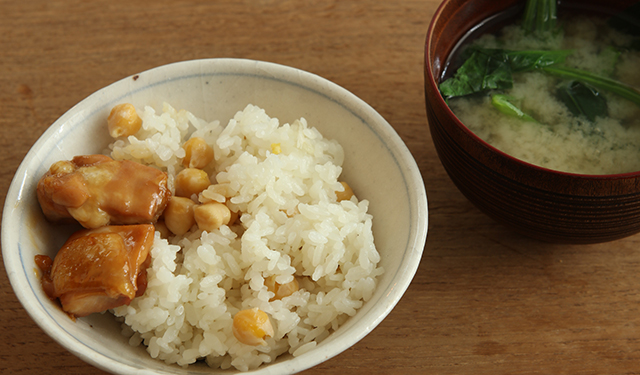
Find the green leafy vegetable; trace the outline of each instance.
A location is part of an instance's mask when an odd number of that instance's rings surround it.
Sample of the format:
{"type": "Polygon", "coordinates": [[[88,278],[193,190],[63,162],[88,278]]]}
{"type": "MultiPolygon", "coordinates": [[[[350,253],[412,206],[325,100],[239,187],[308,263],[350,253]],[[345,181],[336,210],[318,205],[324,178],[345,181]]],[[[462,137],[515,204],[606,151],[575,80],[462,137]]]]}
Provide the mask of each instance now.
{"type": "Polygon", "coordinates": [[[606,63],[602,64],[608,68],[603,69],[601,73],[607,76],[613,76],[615,73],[616,65],[619,60],[621,54],[621,50],[619,48],[612,46],[608,46],[601,51],[598,55],[598,58],[602,61],[606,63]]]}
{"type": "Polygon", "coordinates": [[[514,99],[506,95],[498,94],[494,94],[491,98],[492,105],[502,113],[519,118],[523,120],[528,121],[537,122],[534,118],[523,112],[519,107],[512,103],[513,100],[514,99]]]}
{"type": "Polygon", "coordinates": [[[525,9],[522,27],[527,31],[531,33],[537,33],[553,31],[556,27],[557,23],[557,5],[556,0],[528,0],[525,9]]]}
{"type": "Polygon", "coordinates": [[[510,67],[502,50],[476,49],[457,71],[454,76],[441,83],[439,87],[443,97],[448,98],[467,95],[493,89],[504,89],[511,88],[513,80],[510,67]]]}
{"type": "Polygon", "coordinates": [[[579,81],[572,81],[558,88],[556,93],[558,97],[575,116],[583,116],[593,122],[598,117],[604,117],[608,116],[608,108],[606,98],[596,89],[579,81]]]}
{"type": "Polygon", "coordinates": [[[586,71],[562,66],[550,66],[542,68],[542,70],[550,74],[566,79],[579,81],[595,87],[601,90],[605,90],[618,95],[631,101],[640,107],[640,92],[633,87],[625,84],[621,82],[586,71]]]}
{"type": "MultiPolygon", "coordinates": [[[[568,50],[536,50],[514,51],[473,47],[464,52],[469,56],[453,76],[442,82],[439,87],[442,95],[445,99],[496,90],[505,90],[513,87],[513,74],[535,70],[559,77],[571,82],[557,90],[557,95],[576,116],[583,115],[592,121],[598,116],[606,116],[608,111],[605,97],[600,94],[598,90],[607,91],[621,96],[640,106],[640,91],[619,81],[591,72],[567,67],[562,65],[572,51],[568,50]]],[[[557,26],[557,0],[527,0],[522,26],[526,31],[540,35],[545,32],[554,31],[557,26]]],[[[622,30],[633,35],[640,35],[640,2],[620,15],[612,18],[611,23],[622,30]]],[[[504,95],[492,95],[492,104],[501,112],[530,121],[536,121],[523,112],[504,95]]],[[[609,68],[601,73],[609,76],[613,74],[620,50],[613,46],[602,51],[600,58],[608,62],[609,68]]]]}
{"type": "Polygon", "coordinates": [[[454,76],[441,83],[439,87],[442,95],[447,99],[495,89],[510,89],[513,85],[512,73],[532,70],[550,66],[564,62],[566,57],[572,52],[567,50],[551,51],[512,51],[500,49],[473,48],[471,55],[456,72],[454,76]]]}
{"type": "Polygon", "coordinates": [[[512,71],[513,72],[523,72],[563,63],[567,57],[574,51],[571,50],[526,50],[522,51],[507,51],[506,56],[512,71]]]}

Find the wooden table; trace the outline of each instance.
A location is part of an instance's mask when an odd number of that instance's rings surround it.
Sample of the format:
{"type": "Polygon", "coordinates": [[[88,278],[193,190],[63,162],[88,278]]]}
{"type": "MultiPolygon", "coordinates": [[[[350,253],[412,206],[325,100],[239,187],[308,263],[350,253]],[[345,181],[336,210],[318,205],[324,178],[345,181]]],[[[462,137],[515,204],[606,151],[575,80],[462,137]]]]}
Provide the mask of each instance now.
{"type": "MultiPolygon", "coordinates": [[[[413,154],[423,174],[429,198],[430,226],[425,253],[414,281],[396,308],[371,334],[340,355],[304,373],[319,374],[640,374],[640,235],[605,244],[582,246],[548,244],[516,235],[484,216],[459,193],[441,166],[431,140],[426,119],[423,88],[423,48],[428,25],[441,0],[227,0],[155,1],[0,0],[0,192],[3,203],[11,180],[22,158],[44,130],[68,109],[94,91],[124,77],[163,64],[190,59],[217,57],[240,57],[280,63],[316,73],[348,89],[378,110],[395,128],[413,154]]],[[[0,374],[104,374],[66,351],[49,337],[28,317],[13,292],[4,271],[0,275],[0,374]]]]}

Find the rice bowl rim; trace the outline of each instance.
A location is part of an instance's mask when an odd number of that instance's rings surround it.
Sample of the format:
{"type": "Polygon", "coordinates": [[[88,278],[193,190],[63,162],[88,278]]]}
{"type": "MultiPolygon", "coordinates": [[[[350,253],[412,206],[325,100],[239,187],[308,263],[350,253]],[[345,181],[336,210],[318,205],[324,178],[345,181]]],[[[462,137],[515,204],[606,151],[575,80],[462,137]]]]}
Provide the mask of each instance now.
{"type": "MultiPolygon", "coordinates": [[[[265,364],[255,370],[244,372],[250,374],[275,374],[299,372],[321,363],[351,347],[374,329],[391,311],[399,301],[411,282],[418,268],[427,237],[428,220],[427,197],[421,174],[413,157],[402,140],[389,123],[374,109],[355,95],[338,85],[315,74],[291,67],[274,63],[247,59],[223,58],[212,58],[177,62],[153,68],[124,78],[96,91],[71,108],[52,124],[37,140],[23,159],[14,176],[6,196],[2,221],[2,254],[7,274],[15,294],[27,312],[43,331],[72,353],[90,364],[109,372],[144,374],[159,374],[155,370],[135,368],[94,349],[58,324],[37,294],[41,284],[34,285],[28,276],[33,268],[33,259],[24,259],[21,240],[30,235],[22,233],[29,225],[20,225],[30,220],[25,214],[26,185],[45,171],[49,166],[34,167],[41,158],[41,149],[49,153],[60,146],[49,140],[55,133],[60,141],[99,110],[112,107],[119,100],[156,86],[196,77],[230,74],[273,80],[309,91],[324,97],[340,106],[361,120],[380,140],[392,157],[403,178],[410,209],[411,226],[399,267],[376,305],[360,316],[350,329],[350,334],[331,340],[340,330],[333,333],[315,348],[299,356],[271,364],[265,364]],[[137,76],[149,80],[148,84],[132,89],[131,80],[137,76]],[[322,345],[329,340],[331,345],[322,345]]],[[[167,366],[166,374],[201,374],[179,368],[177,373],[167,366]]],[[[370,299],[363,307],[374,302],[370,299]]]]}

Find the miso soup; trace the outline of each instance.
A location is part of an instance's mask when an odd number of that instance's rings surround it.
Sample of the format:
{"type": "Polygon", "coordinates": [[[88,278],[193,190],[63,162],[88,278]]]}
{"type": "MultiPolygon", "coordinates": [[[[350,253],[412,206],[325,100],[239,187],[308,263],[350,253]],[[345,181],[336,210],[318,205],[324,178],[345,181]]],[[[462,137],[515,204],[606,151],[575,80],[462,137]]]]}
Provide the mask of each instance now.
{"type": "MultiPolygon", "coordinates": [[[[573,89],[592,89],[590,85],[578,86],[570,79],[554,75],[539,69],[512,73],[512,87],[492,90],[447,99],[449,106],[462,123],[483,140],[500,150],[514,157],[539,166],[565,172],[584,174],[613,174],[640,171],[640,105],[628,99],[606,90],[597,89],[594,94],[595,103],[586,105],[586,114],[572,106],[572,97],[562,96],[573,89]],[[505,99],[524,115],[518,116],[499,110],[495,100],[505,99]]],[[[568,51],[561,66],[578,69],[615,80],[635,88],[640,86],[640,52],[636,47],[636,38],[610,26],[609,17],[597,17],[585,15],[559,16],[557,28],[547,33],[533,34],[524,30],[520,20],[501,29],[496,33],[483,35],[464,48],[502,49],[510,51],[536,50],[541,51],[555,50],[568,51]]]]}

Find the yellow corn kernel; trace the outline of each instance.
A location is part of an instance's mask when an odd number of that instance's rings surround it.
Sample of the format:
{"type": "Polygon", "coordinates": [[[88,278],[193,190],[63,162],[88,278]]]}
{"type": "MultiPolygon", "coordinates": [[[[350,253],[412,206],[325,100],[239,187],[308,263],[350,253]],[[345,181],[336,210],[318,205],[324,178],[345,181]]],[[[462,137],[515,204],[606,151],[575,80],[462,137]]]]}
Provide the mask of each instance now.
{"type": "Polygon", "coordinates": [[[138,115],[133,105],[128,103],[120,104],[113,107],[108,117],[107,122],[109,133],[114,139],[122,136],[129,136],[137,133],[140,129],[142,124],[142,120],[138,115]]]}
{"type": "Polygon", "coordinates": [[[272,143],[271,146],[271,150],[273,154],[280,154],[281,152],[281,147],[280,143],[272,143]]]}
{"type": "Polygon", "coordinates": [[[241,343],[254,346],[261,345],[266,345],[265,337],[272,337],[274,334],[274,330],[268,315],[263,311],[257,308],[240,310],[233,318],[232,330],[234,335],[241,343]]]}
{"type": "Polygon", "coordinates": [[[292,281],[284,284],[280,284],[275,281],[276,276],[273,275],[265,279],[265,284],[268,290],[274,293],[275,295],[271,300],[279,300],[283,298],[291,295],[295,292],[299,290],[299,285],[295,277],[294,277],[292,281]]]}
{"type": "Polygon", "coordinates": [[[195,137],[188,140],[183,146],[185,152],[185,156],[182,161],[183,166],[186,168],[196,168],[201,169],[207,166],[214,158],[214,151],[212,147],[208,145],[204,139],[199,137],[195,137]]]}
{"type": "Polygon", "coordinates": [[[175,180],[175,195],[182,197],[190,197],[194,194],[198,194],[207,188],[211,183],[208,174],[202,170],[194,168],[187,168],[177,174],[175,180]]]}
{"type": "Polygon", "coordinates": [[[344,191],[336,191],[336,196],[338,201],[346,200],[350,200],[353,195],[354,197],[354,193],[350,186],[345,182],[341,182],[344,188],[344,191]]]}
{"type": "Polygon", "coordinates": [[[231,217],[231,212],[225,204],[217,202],[210,202],[194,207],[194,217],[197,224],[200,229],[206,231],[212,231],[219,228],[223,225],[229,225],[231,217]]]}

